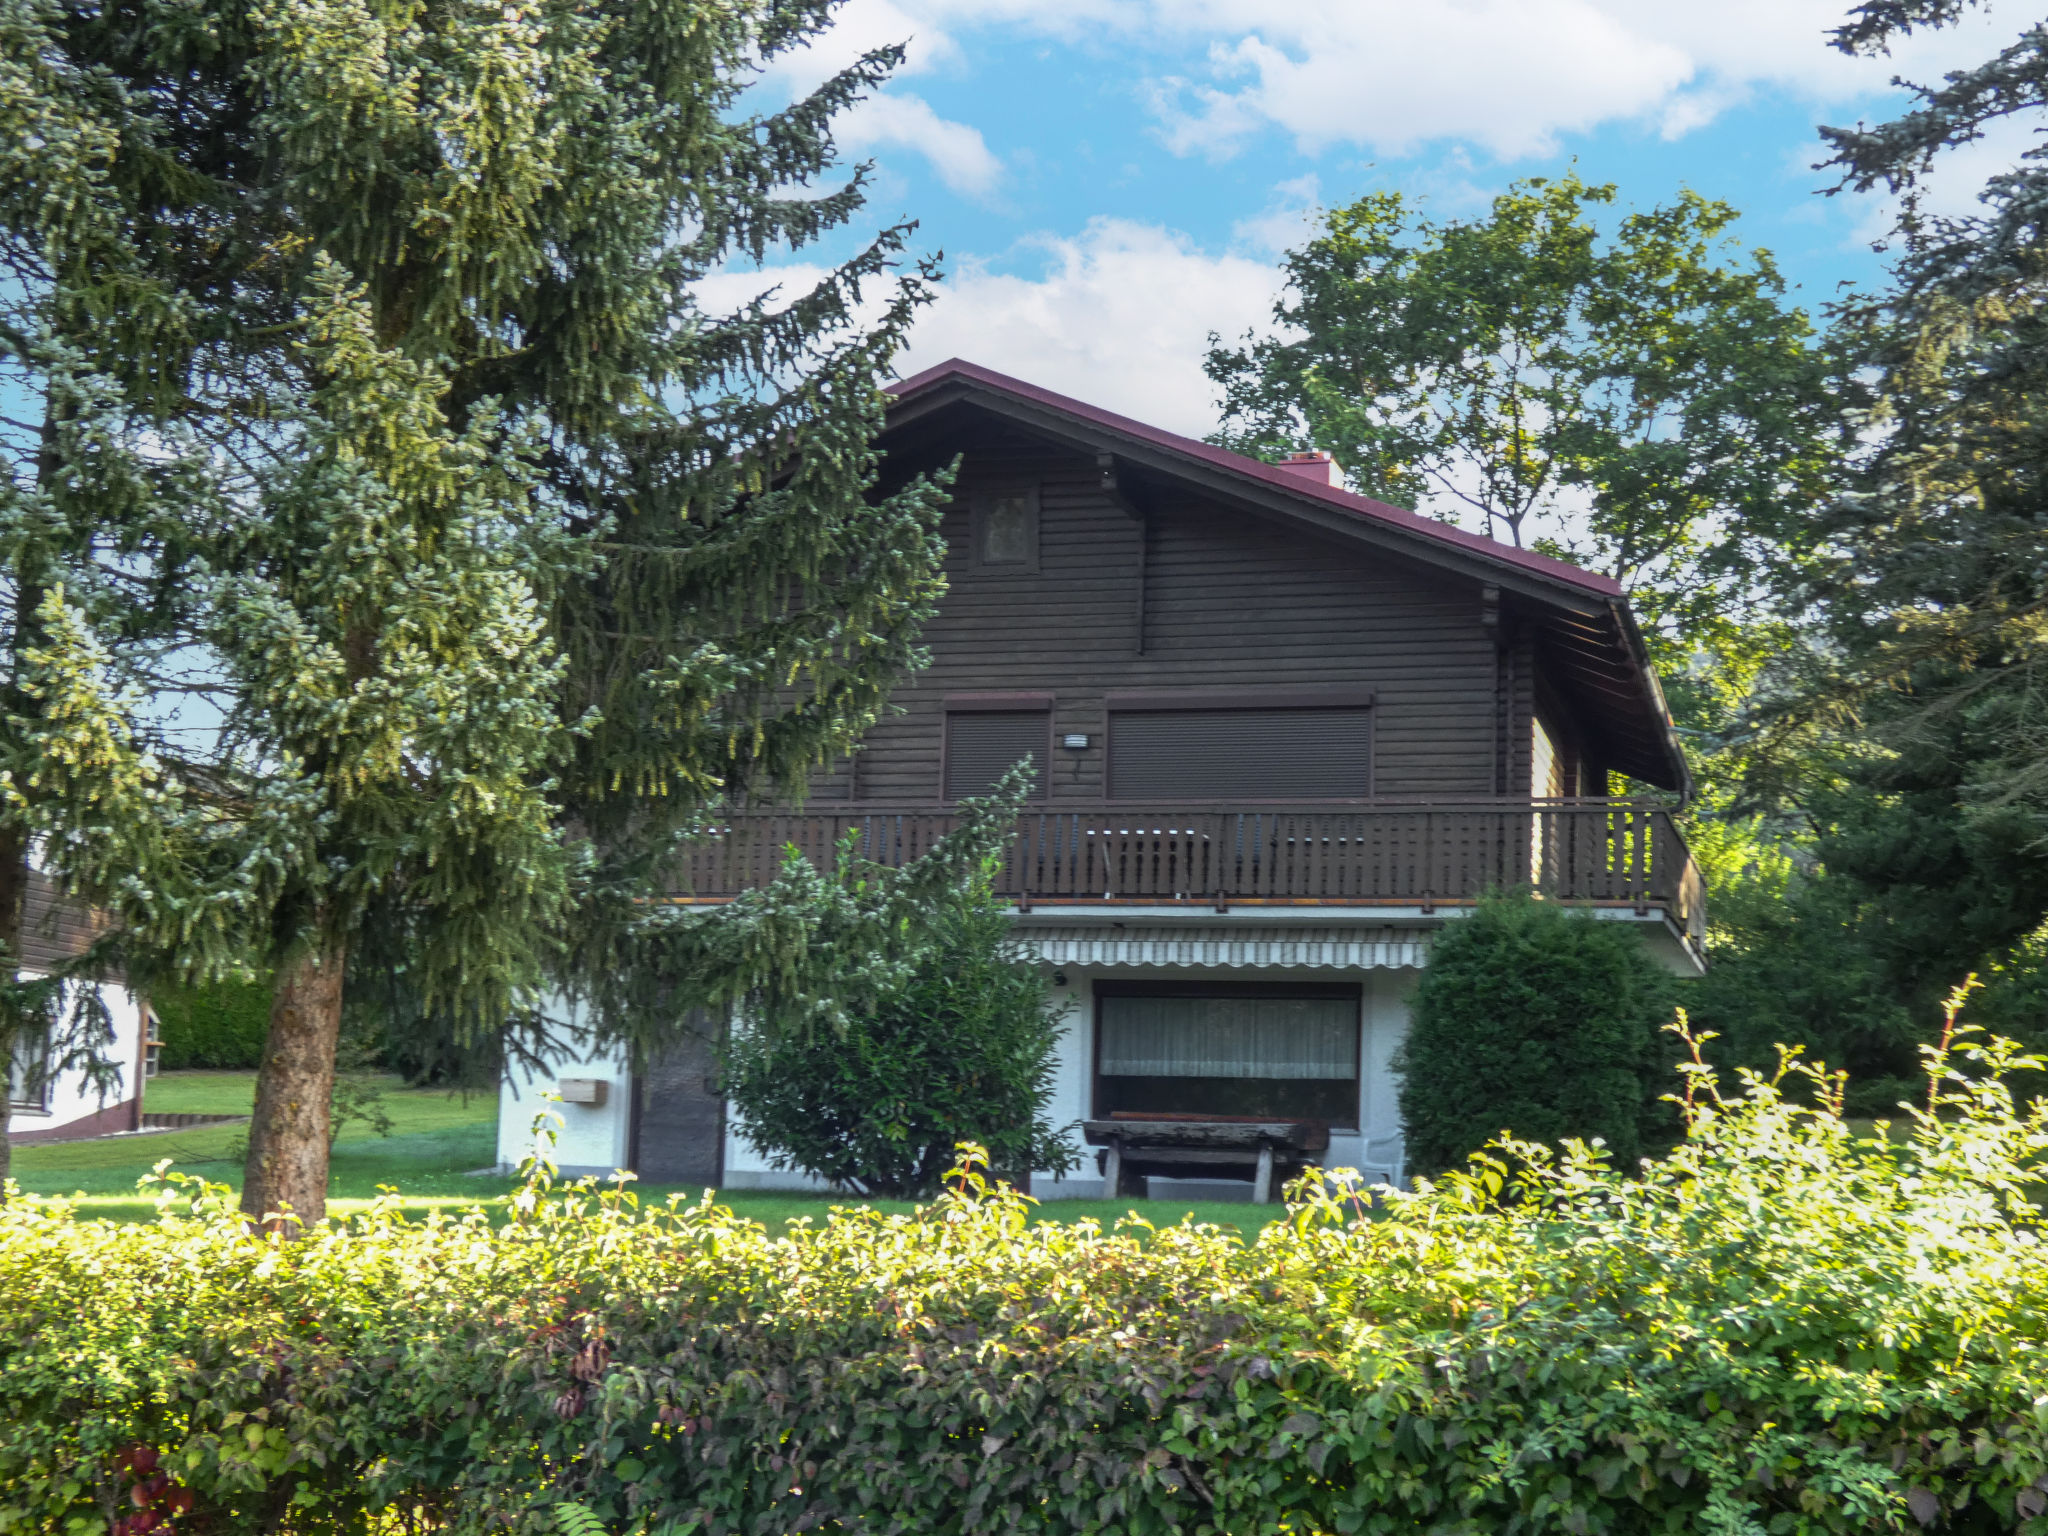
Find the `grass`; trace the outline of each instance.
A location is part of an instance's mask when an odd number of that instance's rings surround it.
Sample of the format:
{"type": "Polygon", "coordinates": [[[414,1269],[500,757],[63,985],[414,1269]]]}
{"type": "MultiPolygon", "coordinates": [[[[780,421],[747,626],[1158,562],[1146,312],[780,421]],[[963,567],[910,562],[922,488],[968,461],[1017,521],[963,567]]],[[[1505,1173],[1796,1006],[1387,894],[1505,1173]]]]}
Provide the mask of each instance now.
{"type": "MultiPolygon", "coordinates": [[[[378,1186],[396,1186],[405,1212],[418,1217],[433,1209],[454,1211],[474,1205],[501,1211],[516,1181],[500,1175],[471,1175],[496,1160],[496,1097],[474,1094],[466,1101],[438,1090],[410,1088],[391,1076],[378,1080],[394,1133],[381,1139],[355,1123],[345,1127],[334,1148],[328,1210],[339,1217],[363,1210],[377,1197],[378,1186]]],[[[154,1216],[154,1201],[136,1189],[136,1180],[166,1157],[177,1171],[239,1188],[241,1169],[235,1150],[246,1138],[246,1125],[232,1124],[141,1135],[19,1146],[12,1151],[12,1175],[26,1193],[75,1197],[80,1216],[138,1222],[154,1216]]],[[[1132,1212],[1159,1227],[1189,1219],[1238,1229],[1249,1239],[1281,1210],[1239,1203],[1138,1200],[1051,1201],[1034,1209],[1034,1219],[1067,1222],[1095,1218],[1108,1227],[1132,1212]]],[[[254,1101],[254,1072],[193,1071],[163,1074],[150,1082],[144,1103],[150,1113],[248,1114],[254,1101]]],[[[777,1230],[793,1220],[822,1220],[834,1205],[866,1204],[886,1212],[909,1213],[911,1202],[734,1190],[717,1197],[737,1215],[777,1230]]],[[[643,1201],[659,1201],[675,1191],[694,1201],[702,1192],[696,1186],[634,1185],[643,1201]]]]}
{"type": "MultiPolygon", "coordinates": [[[[342,1216],[369,1205],[381,1184],[400,1187],[408,1209],[455,1208],[504,1198],[514,1181],[500,1177],[467,1178],[467,1172],[495,1161],[496,1098],[490,1095],[455,1096],[433,1089],[406,1088],[398,1077],[376,1078],[394,1134],[379,1138],[357,1123],[345,1126],[333,1153],[329,1210],[342,1216]]],[[[237,1150],[246,1141],[246,1125],[228,1124],[167,1132],[15,1147],[12,1174],[26,1193],[78,1196],[81,1215],[132,1222],[153,1216],[154,1202],[136,1189],[136,1181],[167,1157],[178,1171],[239,1188],[241,1168],[237,1150]]],[[[150,1083],[144,1099],[148,1112],[248,1115],[254,1102],[254,1072],[196,1072],[164,1073],[150,1083]]]]}

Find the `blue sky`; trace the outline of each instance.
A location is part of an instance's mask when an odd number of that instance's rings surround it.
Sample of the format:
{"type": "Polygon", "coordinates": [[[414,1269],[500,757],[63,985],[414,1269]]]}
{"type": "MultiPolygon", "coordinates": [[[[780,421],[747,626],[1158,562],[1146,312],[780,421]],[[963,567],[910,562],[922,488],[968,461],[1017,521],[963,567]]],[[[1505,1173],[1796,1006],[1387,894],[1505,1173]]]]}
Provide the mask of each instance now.
{"type": "MultiPolygon", "coordinates": [[[[806,56],[779,65],[767,90],[793,91],[867,45],[906,39],[910,60],[885,93],[855,111],[841,132],[848,153],[878,162],[872,214],[920,219],[920,244],[946,253],[948,292],[921,323],[905,371],[956,353],[1181,431],[1213,426],[1212,393],[1199,368],[1206,332],[1241,333],[1270,312],[1280,252],[1301,237],[1309,212],[1387,186],[1424,196],[1439,217],[1477,212],[1510,180],[1577,167],[1588,180],[1617,182],[1624,204],[1651,206],[1687,186],[1740,208],[1739,239],[1771,248],[1810,309],[1882,272],[1870,245],[1887,224],[1874,200],[1824,197],[1816,124],[1882,118],[1900,104],[1890,76],[1924,79],[1988,57],[2029,19],[2005,6],[1874,61],[1845,59],[1825,43],[1842,0],[1347,0],[1281,7],[1266,0],[849,0],[836,31],[806,56]]],[[[1950,158],[1940,196],[1966,204],[1989,166],[2017,152],[2009,133],[1950,158]]],[[[760,286],[760,277],[731,273],[728,292],[760,286]]],[[[801,260],[779,275],[791,286],[806,276],[801,260]]]]}

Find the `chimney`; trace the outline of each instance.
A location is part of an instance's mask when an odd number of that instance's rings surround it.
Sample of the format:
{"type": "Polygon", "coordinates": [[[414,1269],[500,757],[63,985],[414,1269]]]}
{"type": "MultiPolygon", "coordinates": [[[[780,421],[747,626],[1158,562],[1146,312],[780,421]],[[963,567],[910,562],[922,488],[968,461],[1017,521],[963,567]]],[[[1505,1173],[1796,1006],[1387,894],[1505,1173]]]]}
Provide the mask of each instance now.
{"type": "Polygon", "coordinates": [[[1292,454],[1279,462],[1278,467],[1287,472],[1301,477],[1319,485],[1335,487],[1342,484],[1341,472],[1335,461],[1326,453],[1312,451],[1292,454]]]}

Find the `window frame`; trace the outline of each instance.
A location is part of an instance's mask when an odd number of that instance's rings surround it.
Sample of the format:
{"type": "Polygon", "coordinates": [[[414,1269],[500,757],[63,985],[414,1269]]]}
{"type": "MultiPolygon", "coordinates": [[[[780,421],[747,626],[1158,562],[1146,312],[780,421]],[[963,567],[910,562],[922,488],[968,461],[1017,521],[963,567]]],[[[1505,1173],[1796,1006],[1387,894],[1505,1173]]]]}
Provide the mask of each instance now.
{"type": "Polygon", "coordinates": [[[1122,796],[1115,782],[1116,728],[1119,715],[1197,712],[1241,714],[1285,712],[1309,709],[1358,709],[1366,713],[1366,740],[1363,795],[1303,799],[1298,797],[1232,797],[1248,804],[1353,804],[1372,800],[1377,792],[1378,711],[1376,689],[1365,684],[1300,687],[1280,687],[1262,691],[1201,689],[1121,691],[1105,694],[1102,768],[1104,801],[1134,803],[1152,798],[1122,796]]]}
{"type": "Polygon", "coordinates": [[[972,567],[978,572],[994,575],[1034,575],[1039,572],[1042,519],[1042,501],[1040,485],[1034,481],[986,486],[970,498],[970,553],[972,567]],[[992,561],[987,554],[989,526],[997,500],[1021,497],[1025,502],[1029,525],[1027,558],[1019,561],[992,561]]]}
{"type": "Polygon", "coordinates": [[[1104,1100],[1104,1075],[1101,1070],[1104,1000],[1109,997],[1196,998],[1344,999],[1353,1003],[1356,1037],[1356,1075],[1348,1080],[1355,1085],[1348,1120],[1329,1120],[1332,1132],[1356,1132],[1363,1126],[1362,1099],[1365,1076],[1365,982],[1248,982],[1209,980],[1095,980],[1092,984],[1089,1105],[1091,1119],[1108,1120],[1111,1113],[1104,1100]]]}
{"type": "Polygon", "coordinates": [[[961,802],[948,794],[952,731],[951,720],[954,715],[999,713],[1010,714],[1042,713],[1046,723],[1044,746],[1038,755],[1038,773],[1033,793],[1026,798],[1029,804],[1044,803],[1049,797],[1053,758],[1055,698],[1051,692],[1015,692],[1007,693],[948,694],[942,701],[938,785],[938,797],[942,805],[956,805],[961,802]]]}
{"type": "MultiPolygon", "coordinates": [[[[51,1111],[51,1100],[55,1074],[50,1070],[51,1032],[47,1026],[40,1033],[38,1056],[40,1075],[39,1081],[24,1074],[23,1081],[25,1086],[33,1082],[40,1090],[39,1097],[16,1099],[13,1095],[12,1069],[9,1082],[5,1085],[10,1112],[34,1115],[48,1115],[51,1111]]],[[[19,1066],[23,1061],[18,1042],[17,1052],[11,1059],[13,1066],[19,1066]]]]}

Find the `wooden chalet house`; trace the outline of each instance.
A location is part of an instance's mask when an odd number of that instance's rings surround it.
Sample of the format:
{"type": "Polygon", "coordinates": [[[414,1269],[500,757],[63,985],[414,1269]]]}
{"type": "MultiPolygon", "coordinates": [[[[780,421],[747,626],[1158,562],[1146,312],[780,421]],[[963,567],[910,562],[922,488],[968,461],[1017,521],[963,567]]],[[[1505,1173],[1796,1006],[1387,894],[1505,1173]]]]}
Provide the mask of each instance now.
{"type": "MultiPolygon", "coordinates": [[[[1263,464],[956,360],[904,383],[887,420],[885,475],[895,478],[963,456],[956,501],[946,516],[948,593],[926,634],[933,664],[894,694],[897,707],[797,810],[739,814],[692,858],[683,898],[715,902],[769,877],[789,842],[821,860],[850,828],[873,859],[912,857],[948,827],[952,808],[1028,755],[1039,771],[1000,880],[1023,943],[1045,960],[1069,1012],[1054,1120],[1145,1124],[1149,1116],[1325,1127],[1301,1156],[1399,1178],[1402,1138],[1391,1064],[1432,935],[1488,890],[1524,886],[1640,928],[1670,966],[1697,973],[1704,925],[1699,875],[1663,801],[1614,794],[1624,779],[1684,794],[1688,771],[1631,613],[1613,580],[1341,490],[1326,457],[1263,464]]],[[[645,1178],[751,1187],[803,1183],[771,1169],[714,1097],[709,1059],[686,1052],[631,1082],[622,1062],[567,1063],[565,1167],[636,1166],[645,1178]]],[[[1123,1167],[1035,1181],[1038,1196],[1091,1196],[1144,1162],[1126,1152],[1123,1167]]],[[[508,1083],[501,1158],[517,1161],[535,1105],[508,1083]]]]}

